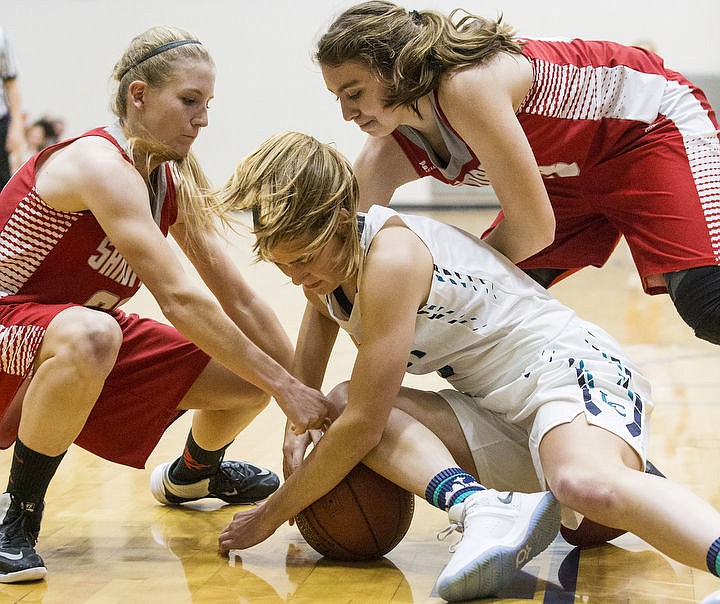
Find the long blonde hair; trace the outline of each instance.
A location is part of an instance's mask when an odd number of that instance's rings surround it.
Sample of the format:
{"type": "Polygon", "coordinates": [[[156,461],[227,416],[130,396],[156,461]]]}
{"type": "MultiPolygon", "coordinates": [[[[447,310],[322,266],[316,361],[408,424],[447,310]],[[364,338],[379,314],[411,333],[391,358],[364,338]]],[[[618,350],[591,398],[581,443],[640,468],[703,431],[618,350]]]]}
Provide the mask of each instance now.
{"type": "MultiPolygon", "coordinates": [[[[140,80],[155,88],[161,88],[174,78],[180,69],[189,61],[200,61],[215,65],[207,49],[189,32],[171,26],[157,26],[149,29],[134,38],[113,68],[112,75],[116,88],[110,104],[113,112],[119,119],[120,125],[124,127],[127,117],[128,86],[132,81],[140,80]],[[182,42],[174,47],[173,42],[182,42]],[[166,45],[171,46],[166,50],[162,50],[166,45]]],[[[146,137],[136,134],[127,137],[131,155],[135,161],[142,161],[149,165],[155,160],[170,162],[175,184],[179,210],[188,227],[187,231],[189,235],[208,228],[215,228],[212,209],[214,205],[212,188],[208,179],[195,155],[191,151],[186,157],[178,159],[174,153],[148,133],[146,137]]]]}
{"type": "Polygon", "coordinates": [[[302,246],[303,254],[312,255],[336,237],[341,241],[342,250],[338,255],[336,267],[348,278],[357,268],[360,261],[360,248],[356,217],[358,202],[358,186],[348,160],[331,145],[321,143],[311,136],[296,132],[284,132],[269,138],[255,151],[238,164],[234,173],[218,195],[219,213],[227,215],[242,210],[251,210],[253,218],[254,250],[259,259],[272,261],[272,250],[281,243],[302,246]]]}
{"type": "Polygon", "coordinates": [[[417,109],[417,101],[437,87],[440,79],[446,72],[481,63],[501,52],[519,54],[522,50],[521,44],[515,39],[513,30],[502,23],[502,17],[494,21],[473,14],[459,8],[446,15],[433,10],[409,11],[385,0],[371,0],[351,7],[338,16],[316,45],[315,60],[321,65],[336,67],[348,61],[358,61],[370,69],[386,87],[385,101],[387,106],[406,105],[417,109]]]}

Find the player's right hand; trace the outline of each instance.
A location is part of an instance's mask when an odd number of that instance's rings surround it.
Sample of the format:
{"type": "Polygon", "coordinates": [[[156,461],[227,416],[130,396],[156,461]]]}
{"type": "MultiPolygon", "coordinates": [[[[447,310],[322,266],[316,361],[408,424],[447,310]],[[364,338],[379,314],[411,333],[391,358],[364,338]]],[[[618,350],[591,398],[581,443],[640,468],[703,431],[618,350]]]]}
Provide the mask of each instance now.
{"type": "Polygon", "coordinates": [[[311,444],[315,445],[324,433],[320,430],[309,430],[302,434],[298,435],[291,430],[288,422],[286,427],[283,445],[283,475],[286,480],[303,461],[311,444]]]}

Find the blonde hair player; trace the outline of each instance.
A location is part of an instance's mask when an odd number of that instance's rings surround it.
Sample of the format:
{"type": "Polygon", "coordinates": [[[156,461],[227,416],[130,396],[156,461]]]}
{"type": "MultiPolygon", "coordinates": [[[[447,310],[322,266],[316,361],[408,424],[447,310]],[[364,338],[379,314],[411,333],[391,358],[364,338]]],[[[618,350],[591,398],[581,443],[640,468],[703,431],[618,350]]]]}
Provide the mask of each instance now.
{"type": "Polygon", "coordinates": [[[187,409],[196,409],[183,455],[152,472],[151,491],[160,503],[175,505],[209,496],[231,503],[248,503],[266,498],[280,484],[277,475],[250,463],[222,460],[227,447],[274,396],[296,430],[322,427],[327,415],[327,399],[287,373],[293,348],[273,312],[258,298],[227,254],[214,218],[208,183],[190,148],[208,121],[208,104],[214,95],[215,67],[206,47],[188,32],[170,27],[155,27],[134,38],[112,71],[118,88],[111,105],[119,121],[52,146],[29,159],[0,193],[0,445],[15,445],[7,491],[0,496],[0,582],[37,580],[47,571],[36,550],[46,490],[65,452],[73,442],[105,459],[141,469],[166,428],[187,409]],[[144,282],[172,326],[122,311],[118,307],[137,292],[144,282]],[[165,237],[170,231],[208,286],[201,287],[184,269],[165,237]]]}
{"type": "Polygon", "coordinates": [[[358,345],[351,379],[330,395],[345,409],[302,462],[310,437],[286,434],[286,466],[293,474],[263,506],[237,514],[218,540],[222,551],[249,547],[269,537],[279,525],[332,488],[359,461],[449,513],[451,523],[463,529],[463,538],[438,580],[438,593],[449,601],[493,595],[512,579],[514,571],[551,541],[557,527],[550,515],[540,518],[539,507],[551,493],[529,495],[484,489],[467,470],[475,466],[480,480],[504,474],[524,485],[534,467],[536,483],[549,490],[565,508],[607,526],[630,531],[679,562],[719,574],[720,513],[681,485],[644,472],[651,402],[649,384],[616,342],[600,328],[582,320],[490,246],[464,231],[424,217],[407,216],[377,205],[358,215],[358,187],[348,163],[337,150],[301,133],[275,135],[239,164],[222,197],[228,209],[252,209],[257,257],[273,262],[304,291],[308,301],[298,341],[295,365],[298,377],[319,388],[339,327],[347,331],[358,345]],[[434,393],[400,387],[405,373],[440,373],[453,388],[434,393]]]}

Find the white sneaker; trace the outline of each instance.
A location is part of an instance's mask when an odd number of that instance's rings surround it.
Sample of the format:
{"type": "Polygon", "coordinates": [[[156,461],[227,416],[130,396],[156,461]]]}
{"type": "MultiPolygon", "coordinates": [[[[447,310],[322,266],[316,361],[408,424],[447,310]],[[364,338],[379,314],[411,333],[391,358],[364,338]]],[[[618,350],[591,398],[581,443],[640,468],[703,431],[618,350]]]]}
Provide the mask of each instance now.
{"type": "Polygon", "coordinates": [[[710,594],[703,599],[700,603],[701,604],[716,604],[720,603],[720,591],[717,591],[710,594]]]}
{"type": "Polygon", "coordinates": [[[464,501],[451,507],[448,513],[451,523],[449,530],[455,529],[463,533],[461,541],[451,548],[453,556],[438,578],[437,593],[447,601],[454,601],[486,597],[496,594],[511,582],[517,570],[548,547],[558,534],[560,523],[560,505],[550,491],[530,494],[507,492],[500,493],[492,488],[473,494],[464,501]]]}

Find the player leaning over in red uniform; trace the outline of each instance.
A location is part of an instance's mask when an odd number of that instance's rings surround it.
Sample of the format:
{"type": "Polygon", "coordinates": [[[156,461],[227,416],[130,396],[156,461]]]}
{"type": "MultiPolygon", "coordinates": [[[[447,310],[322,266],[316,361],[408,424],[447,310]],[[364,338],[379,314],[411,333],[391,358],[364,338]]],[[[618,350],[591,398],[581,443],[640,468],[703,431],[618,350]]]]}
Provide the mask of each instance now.
{"type": "Polygon", "coordinates": [[[427,175],[455,185],[493,185],[503,211],[485,240],[546,286],[587,265],[603,266],[622,235],[626,238],[647,294],[669,293],[679,313],[699,337],[720,345],[720,233],[715,225],[720,207],[720,144],[717,119],[702,91],[665,65],[661,57],[643,49],[604,41],[519,39],[502,23],[455,11],[449,17],[434,11],[408,11],[390,2],[372,1],[353,6],[340,15],[318,42],[316,53],[328,88],[338,97],[344,118],[370,135],[354,166],[361,190],[361,210],[372,204],[388,204],[396,187],[427,175]]]}
{"type": "Polygon", "coordinates": [[[68,447],[73,442],[106,459],[141,469],[166,428],[187,409],[197,409],[182,457],[155,470],[151,480],[152,492],[161,503],[174,504],[212,496],[234,504],[265,499],[280,483],[274,474],[245,462],[222,461],[226,447],[274,397],[298,432],[323,425],[327,412],[325,398],[287,373],[293,347],[272,311],[255,295],[225,251],[214,219],[208,184],[189,148],[208,121],[208,104],[214,95],[215,67],[205,47],[188,32],[161,26],[135,37],[112,71],[118,87],[112,105],[119,122],[56,145],[29,159],[0,194],[0,397],[2,446],[15,445],[7,492],[0,497],[0,583],[43,578],[47,570],[35,550],[47,487],[68,447]],[[118,307],[138,290],[144,282],[173,326],[122,312],[118,307]],[[202,288],[186,273],[165,237],[170,231],[210,289],[202,288]]]}

